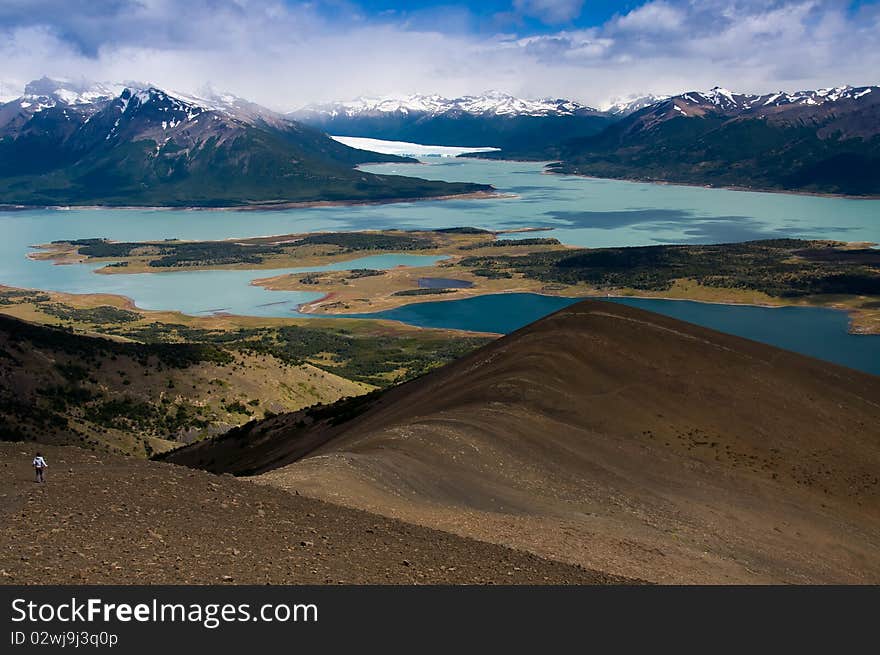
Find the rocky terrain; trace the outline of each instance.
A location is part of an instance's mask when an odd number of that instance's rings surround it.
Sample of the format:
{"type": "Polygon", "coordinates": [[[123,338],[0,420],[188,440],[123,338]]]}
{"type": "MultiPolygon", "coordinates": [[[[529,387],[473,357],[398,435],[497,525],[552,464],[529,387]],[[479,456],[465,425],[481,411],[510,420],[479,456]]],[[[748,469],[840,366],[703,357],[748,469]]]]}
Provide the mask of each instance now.
{"type": "Polygon", "coordinates": [[[0,584],[602,584],[626,582],[619,578],[489,544],[326,503],[227,476],[216,476],[182,467],[86,451],[78,448],[0,442],[0,584]],[[49,464],[46,484],[35,484],[30,463],[35,449],[41,449],[49,464]]]}

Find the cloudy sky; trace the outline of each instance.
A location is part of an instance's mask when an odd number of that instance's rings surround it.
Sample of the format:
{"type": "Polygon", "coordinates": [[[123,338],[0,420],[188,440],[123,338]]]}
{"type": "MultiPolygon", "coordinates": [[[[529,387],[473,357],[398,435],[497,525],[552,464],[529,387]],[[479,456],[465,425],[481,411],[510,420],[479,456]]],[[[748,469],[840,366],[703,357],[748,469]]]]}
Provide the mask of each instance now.
{"type": "Polygon", "coordinates": [[[142,80],[182,91],[227,90],[280,110],[308,103],[366,95],[437,93],[453,96],[495,89],[529,97],[568,97],[600,106],[613,98],[644,93],[673,93],[719,85],[742,91],[794,90],[841,84],[877,84],[880,78],[880,0],[484,0],[467,4],[448,0],[310,0],[0,0],[0,78],[3,96],[25,81],[46,75],[77,80],[142,80]]]}

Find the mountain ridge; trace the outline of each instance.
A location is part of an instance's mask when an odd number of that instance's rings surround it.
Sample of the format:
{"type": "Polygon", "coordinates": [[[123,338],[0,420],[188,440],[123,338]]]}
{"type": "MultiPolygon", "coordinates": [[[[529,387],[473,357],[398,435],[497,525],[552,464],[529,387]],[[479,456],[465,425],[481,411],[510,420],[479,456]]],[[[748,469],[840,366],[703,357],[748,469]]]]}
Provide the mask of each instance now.
{"type": "Polygon", "coordinates": [[[696,104],[707,103],[726,110],[736,109],[742,110],[771,105],[779,107],[788,104],[818,105],[857,98],[878,91],[878,86],[841,86],[790,92],[782,90],[765,93],[750,93],[734,92],[718,85],[707,90],[695,90],[674,94],[637,94],[612,100],[601,110],[572,99],[548,98],[528,99],[497,91],[488,91],[482,94],[451,98],[435,94],[392,95],[377,97],[362,96],[352,100],[307,104],[285,114],[294,117],[341,117],[376,116],[394,114],[427,114],[434,116],[447,114],[541,116],[604,115],[622,118],[645,108],[671,101],[684,101],[696,104]]]}
{"type": "Polygon", "coordinates": [[[322,113],[334,116],[342,114],[349,116],[367,113],[377,114],[422,112],[437,115],[456,112],[480,115],[484,114],[503,115],[528,115],[532,116],[588,114],[601,113],[596,109],[573,100],[548,98],[538,99],[524,99],[500,91],[490,91],[477,95],[468,95],[452,98],[436,95],[411,94],[407,96],[361,97],[351,101],[310,104],[288,113],[295,116],[307,113],[322,113]]]}
{"type": "Polygon", "coordinates": [[[844,87],[786,94],[740,95],[718,87],[707,92],[688,92],[651,105],[620,120],[597,135],[564,141],[533,157],[559,159],[550,169],[558,172],[618,178],[756,189],[856,195],[880,195],[880,87],[844,87]]]}
{"type": "Polygon", "coordinates": [[[44,78],[28,85],[24,96],[0,106],[0,203],[11,205],[210,206],[273,205],[293,202],[393,200],[455,195],[490,190],[488,185],[437,182],[398,176],[376,175],[353,169],[361,163],[409,161],[403,158],[349,148],[324,134],[256,104],[226,94],[203,99],[169,92],[154,86],[111,88],[105,85],[88,87],[44,78]]]}
{"type": "Polygon", "coordinates": [[[612,121],[611,117],[587,105],[568,99],[522,99],[503,92],[492,91],[481,95],[447,98],[437,95],[414,95],[399,97],[363,98],[352,101],[308,105],[287,115],[337,136],[365,137],[437,145],[511,148],[538,147],[566,137],[595,134],[612,121]]]}
{"type": "Polygon", "coordinates": [[[880,580],[880,520],[876,472],[880,459],[880,378],[622,305],[584,300],[500,339],[440,369],[391,390],[313,412],[311,416],[279,416],[170,453],[162,459],[220,473],[257,474],[255,481],[425,525],[502,543],[607,572],[672,583],[865,582],[880,580]]]}
{"type": "Polygon", "coordinates": [[[810,91],[745,94],[718,87],[705,91],[691,91],[656,101],[618,118],[598,132],[572,138],[565,137],[538,147],[510,147],[499,152],[475,153],[464,156],[501,159],[509,158],[556,162],[548,166],[551,172],[597,177],[758,190],[861,196],[880,196],[880,86],[841,86],[810,91]]]}
{"type": "Polygon", "coordinates": [[[466,147],[497,147],[498,151],[463,154],[470,157],[553,161],[550,171],[589,176],[737,188],[862,196],[880,195],[880,86],[842,86],[791,92],[739,93],[720,87],[668,96],[635,96],[613,102],[602,111],[562,99],[547,101],[528,101],[497,93],[451,100],[437,96],[412,96],[394,99],[364,100],[313,107],[294,115],[313,126],[337,135],[466,147]]]}

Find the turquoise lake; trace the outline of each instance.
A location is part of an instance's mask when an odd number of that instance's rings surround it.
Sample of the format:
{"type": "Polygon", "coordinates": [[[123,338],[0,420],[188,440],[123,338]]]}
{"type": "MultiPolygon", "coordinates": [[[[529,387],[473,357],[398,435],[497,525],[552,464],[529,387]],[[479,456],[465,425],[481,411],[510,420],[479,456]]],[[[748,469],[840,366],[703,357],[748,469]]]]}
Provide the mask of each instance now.
{"type": "MultiPolygon", "coordinates": [[[[313,268],[248,271],[174,271],[148,274],[96,275],[92,265],[59,266],[26,258],[32,245],[55,240],[100,237],[116,240],[225,239],[325,230],[402,229],[471,226],[497,230],[530,227],[554,228],[546,234],[569,244],[594,247],[677,243],[716,243],[780,237],[816,238],[880,242],[880,201],[748,192],[592,179],[545,174],[540,163],[507,162],[432,158],[418,164],[387,164],[365,167],[370,171],[446,180],[490,183],[508,197],[266,211],[122,210],[38,210],[0,212],[0,284],[73,293],[111,293],[127,296],[144,309],[178,310],[196,316],[220,311],[253,316],[298,316],[297,306],[320,297],[318,293],[270,291],[249,284],[252,279],[313,268]]],[[[878,338],[847,335],[845,313],[808,309],[792,315],[781,330],[800,332],[819,349],[811,354],[843,363],[871,360],[858,368],[876,370],[878,338]],[[827,335],[835,331],[846,346],[830,346],[827,335]],[[828,320],[828,332],[815,332],[813,325],[828,320]]],[[[694,311],[681,318],[745,336],[740,307],[713,305],[718,310],[694,311]]],[[[383,268],[434,263],[436,258],[405,254],[391,254],[334,264],[331,268],[383,268]]],[[[513,305],[512,294],[504,294],[491,311],[512,316],[512,321],[536,318],[553,310],[551,299],[513,305]]],[[[446,301],[439,310],[468,329],[485,329],[461,301],[446,301]]],[[[677,301],[645,301],[664,314],[680,310],[677,301]]],[[[788,310],[768,310],[763,320],[779,325],[788,310]]],[[[751,338],[768,341],[771,337],[755,333],[751,338]]],[[[427,325],[414,316],[408,322],[427,325]]]]}
{"type": "MultiPolygon", "coordinates": [[[[847,366],[880,375],[880,339],[876,336],[854,335],[847,333],[848,319],[845,313],[827,308],[795,307],[770,308],[741,305],[728,305],[672,300],[629,298],[599,298],[604,301],[615,302],[651,311],[847,366]]],[[[502,333],[509,333],[540,318],[574,303],[580,299],[555,297],[524,293],[513,293],[482,296],[458,300],[419,303],[373,314],[363,314],[362,317],[388,319],[428,327],[475,330],[502,333]]]]}

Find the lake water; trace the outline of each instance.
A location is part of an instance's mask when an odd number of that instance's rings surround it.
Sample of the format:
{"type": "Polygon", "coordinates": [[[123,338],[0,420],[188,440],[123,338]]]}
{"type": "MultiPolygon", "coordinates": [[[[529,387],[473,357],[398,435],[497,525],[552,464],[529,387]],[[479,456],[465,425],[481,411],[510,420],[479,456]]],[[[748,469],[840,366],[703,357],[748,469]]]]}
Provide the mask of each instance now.
{"type": "MultiPolygon", "coordinates": [[[[409,229],[471,226],[495,230],[535,227],[554,228],[546,234],[569,244],[594,247],[680,243],[714,243],[778,237],[817,238],[880,242],[880,201],[757,193],[591,179],[544,174],[540,163],[507,162],[430,158],[423,163],[365,166],[366,170],[446,180],[489,183],[511,197],[435,201],[340,207],[322,207],[258,212],[169,210],[37,210],[0,213],[0,284],[73,293],[112,293],[128,296],[141,308],[175,310],[195,315],[217,311],[259,316],[297,316],[296,306],[319,297],[318,293],[270,291],[249,284],[255,278],[309,269],[210,271],[170,271],[144,274],[96,275],[92,265],[59,266],[25,258],[31,245],[55,240],[100,237],[123,241],[159,240],[169,238],[211,240],[327,230],[339,231],[397,228],[409,229]]],[[[415,255],[391,254],[334,264],[333,269],[378,268],[433,263],[434,259],[415,255]]],[[[444,303],[446,312],[465,312],[463,301],[444,303]]],[[[733,318],[740,308],[718,310],[731,313],[727,332],[741,329],[733,318]]],[[[515,315],[521,307],[499,307],[495,311],[515,315]]],[[[813,314],[798,314],[805,323],[813,323],[813,314]]],[[[460,327],[481,329],[478,319],[460,327]]],[[[835,312],[842,331],[847,317],[835,312]]],[[[875,337],[854,337],[859,345],[875,337]]]]}
{"type": "Polygon", "coordinates": [[[321,266],[261,270],[169,271],[150,273],[104,275],[93,273],[101,264],[56,265],[43,261],[10,262],[4,258],[0,279],[4,284],[72,293],[105,293],[122,295],[133,299],[139,308],[151,310],[177,310],[194,316],[220,312],[261,317],[302,316],[297,311],[298,306],[322,297],[322,293],[303,291],[272,291],[251,284],[251,280],[289,273],[342,270],[357,268],[388,269],[398,266],[425,266],[434,264],[446,257],[405,254],[384,254],[363,257],[321,266]]]}
{"type": "Polygon", "coordinates": [[[474,287],[474,283],[470,281],[446,278],[423,277],[418,279],[418,287],[426,289],[461,289],[474,287]]]}
{"type": "MultiPolygon", "coordinates": [[[[742,305],[729,305],[673,300],[630,298],[599,298],[667,315],[679,319],[880,375],[880,340],[877,336],[855,335],[847,333],[848,319],[845,313],[831,309],[807,307],[789,307],[771,308],[742,305]]],[[[579,301],[575,298],[564,298],[525,293],[512,293],[481,296],[457,300],[424,302],[360,317],[388,319],[427,327],[476,330],[490,332],[509,333],[553,312],[579,301]]]]}

